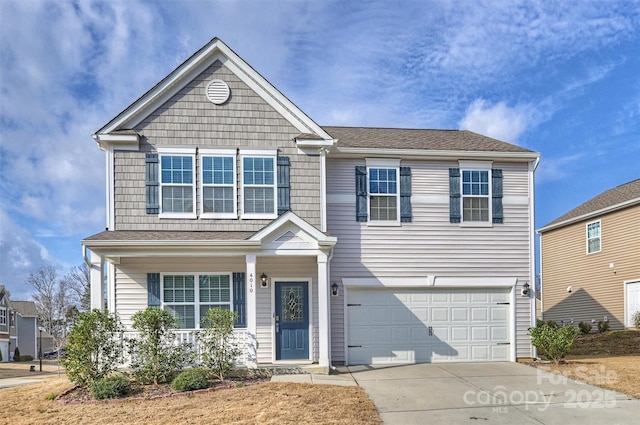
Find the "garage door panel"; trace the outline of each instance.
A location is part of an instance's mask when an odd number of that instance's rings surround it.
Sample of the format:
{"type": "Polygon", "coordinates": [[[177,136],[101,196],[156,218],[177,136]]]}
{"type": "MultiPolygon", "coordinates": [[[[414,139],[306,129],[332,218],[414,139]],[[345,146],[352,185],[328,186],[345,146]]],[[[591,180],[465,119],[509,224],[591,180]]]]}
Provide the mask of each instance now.
{"type": "Polygon", "coordinates": [[[504,303],[510,299],[509,290],[505,289],[387,289],[358,288],[347,290],[347,338],[348,360],[349,364],[400,364],[424,362],[505,361],[510,359],[509,331],[510,305],[504,303]]]}

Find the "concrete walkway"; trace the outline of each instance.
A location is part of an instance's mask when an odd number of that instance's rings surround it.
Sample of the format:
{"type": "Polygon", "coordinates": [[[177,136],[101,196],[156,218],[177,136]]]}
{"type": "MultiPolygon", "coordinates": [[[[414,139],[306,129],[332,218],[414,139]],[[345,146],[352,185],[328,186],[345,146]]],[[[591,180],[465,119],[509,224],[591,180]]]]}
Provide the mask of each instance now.
{"type": "Polygon", "coordinates": [[[582,383],[517,363],[436,364],[426,364],[391,367],[353,366],[348,368],[355,381],[365,390],[376,406],[385,424],[480,424],[564,424],[596,425],[635,424],[640,423],[640,400],[618,393],[582,383]]]}

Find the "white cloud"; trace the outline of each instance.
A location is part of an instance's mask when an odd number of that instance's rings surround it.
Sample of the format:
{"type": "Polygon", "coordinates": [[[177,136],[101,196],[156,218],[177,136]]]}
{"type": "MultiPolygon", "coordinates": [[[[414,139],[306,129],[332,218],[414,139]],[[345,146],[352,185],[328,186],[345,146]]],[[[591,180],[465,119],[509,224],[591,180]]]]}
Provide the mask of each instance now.
{"type": "Polygon", "coordinates": [[[467,109],[465,115],[459,123],[460,129],[470,130],[496,139],[513,143],[517,143],[520,136],[529,126],[535,113],[530,105],[518,105],[514,107],[509,107],[503,102],[499,102],[493,105],[482,99],[476,99],[467,109]]]}
{"type": "Polygon", "coordinates": [[[582,165],[585,157],[585,153],[577,153],[563,156],[546,158],[544,155],[536,172],[536,183],[541,184],[564,180],[565,179],[575,174],[577,168],[582,165]]]}

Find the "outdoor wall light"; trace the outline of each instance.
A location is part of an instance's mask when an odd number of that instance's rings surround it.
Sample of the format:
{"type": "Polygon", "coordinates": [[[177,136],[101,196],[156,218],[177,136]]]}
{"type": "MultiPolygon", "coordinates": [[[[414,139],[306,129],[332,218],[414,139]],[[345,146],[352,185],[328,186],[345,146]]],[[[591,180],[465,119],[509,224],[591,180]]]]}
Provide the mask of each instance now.
{"type": "Polygon", "coordinates": [[[260,278],[261,287],[266,288],[268,285],[268,276],[263,272],[260,278]]]}
{"type": "Polygon", "coordinates": [[[337,296],[338,294],[338,288],[339,288],[338,284],[334,282],[331,286],[331,292],[332,296],[337,296]]]}
{"type": "Polygon", "coordinates": [[[522,296],[526,296],[530,293],[529,292],[530,287],[528,283],[524,283],[523,287],[522,288],[522,296]]]}

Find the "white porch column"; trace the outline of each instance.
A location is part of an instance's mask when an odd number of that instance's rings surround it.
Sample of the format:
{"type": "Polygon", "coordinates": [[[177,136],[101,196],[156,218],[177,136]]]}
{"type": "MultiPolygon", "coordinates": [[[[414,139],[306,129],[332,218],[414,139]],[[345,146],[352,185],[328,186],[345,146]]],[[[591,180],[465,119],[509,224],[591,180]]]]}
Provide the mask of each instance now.
{"type": "Polygon", "coordinates": [[[318,315],[319,323],[318,327],[319,335],[319,367],[329,367],[329,354],[330,334],[329,336],[330,324],[329,286],[328,277],[328,259],[326,254],[322,253],[317,256],[318,269],[317,273],[318,277],[318,315]]]}
{"type": "Polygon", "coordinates": [[[247,254],[246,257],[246,276],[247,292],[246,296],[247,302],[246,308],[247,330],[247,367],[252,368],[257,368],[257,314],[256,310],[257,306],[256,297],[256,255],[247,254]]]}
{"type": "Polygon", "coordinates": [[[91,250],[90,257],[91,268],[90,271],[90,295],[91,309],[99,309],[100,311],[104,311],[104,277],[103,258],[91,250]]]}

